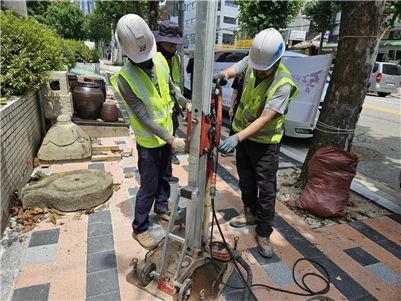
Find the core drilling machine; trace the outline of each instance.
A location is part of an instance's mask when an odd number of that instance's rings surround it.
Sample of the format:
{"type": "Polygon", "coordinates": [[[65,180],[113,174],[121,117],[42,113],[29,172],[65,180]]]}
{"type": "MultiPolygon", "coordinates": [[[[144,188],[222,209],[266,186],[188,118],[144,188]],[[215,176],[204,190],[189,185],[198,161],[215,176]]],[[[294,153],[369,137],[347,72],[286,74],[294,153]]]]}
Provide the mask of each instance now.
{"type": "MultiPolygon", "coordinates": [[[[218,81],[213,91],[209,112],[204,112],[196,109],[189,113],[187,131],[188,148],[194,147],[200,150],[197,154],[190,152],[189,163],[189,186],[178,188],[177,192],[171,211],[171,217],[176,215],[180,198],[187,198],[187,211],[185,227],[181,225],[173,231],[174,219],[170,219],[165,237],[154,250],[149,251],[143,263],[139,264],[137,260],[133,260],[134,269],[127,277],[128,281],[143,288],[161,299],[170,300],[178,293],[177,301],[189,300],[194,284],[191,278],[196,269],[205,266],[209,263],[214,263],[216,268],[216,261],[220,263],[218,278],[227,279],[234,269],[233,259],[237,260],[248,272],[248,284],[252,283],[250,268],[241,257],[236,249],[238,238],[236,238],[234,248],[230,247],[225,241],[223,234],[221,234],[224,241],[217,241],[213,239],[213,220],[211,232],[209,232],[210,216],[210,208],[217,224],[217,218],[214,211],[214,197],[216,193],[216,172],[218,164],[218,150],[222,119],[222,101],[220,85],[218,81]],[[192,179],[201,184],[194,186],[190,185],[192,177],[197,177],[192,179]],[[201,135],[195,132],[198,127],[201,135]],[[205,169],[200,168],[205,162],[205,169]]],[[[218,298],[218,293],[214,294],[215,281],[211,286],[211,292],[206,288],[200,290],[201,298],[212,300],[218,298]]],[[[208,274],[203,276],[210,278],[208,274]]]]}

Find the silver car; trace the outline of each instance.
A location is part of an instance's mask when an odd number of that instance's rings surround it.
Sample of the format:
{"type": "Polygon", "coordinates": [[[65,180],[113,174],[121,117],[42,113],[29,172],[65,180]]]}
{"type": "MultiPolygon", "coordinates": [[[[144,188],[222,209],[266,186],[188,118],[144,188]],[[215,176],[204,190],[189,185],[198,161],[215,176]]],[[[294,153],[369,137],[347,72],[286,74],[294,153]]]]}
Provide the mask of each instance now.
{"type": "Polygon", "coordinates": [[[401,83],[401,66],[396,64],[383,62],[375,62],[370,79],[370,84],[368,88],[368,92],[377,92],[379,96],[384,97],[392,93],[398,93],[401,83]]]}

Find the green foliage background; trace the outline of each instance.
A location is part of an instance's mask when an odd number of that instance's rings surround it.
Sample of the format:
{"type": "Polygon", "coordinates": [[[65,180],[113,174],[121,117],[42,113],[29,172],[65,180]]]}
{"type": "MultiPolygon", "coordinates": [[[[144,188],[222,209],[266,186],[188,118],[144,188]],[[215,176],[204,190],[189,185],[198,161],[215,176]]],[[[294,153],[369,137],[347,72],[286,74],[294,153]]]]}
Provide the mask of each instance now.
{"type": "Polygon", "coordinates": [[[41,85],[50,80],[49,71],[61,69],[63,59],[61,54],[61,50],[56,31],[45,29],[43,25],[31,17],[27,19],[13,15],[11,11],[1,12],[1,96],[24,95],[33,89],[37,89],[41,85]]]}
{"type": "Polygon", "coordinates": [[[239,13],[238,18],[240,22],[241,33],[251,39],[258,33],[266,28],[285,29],[296,17],[302,8],[305,1],[280,1],[275,0],[271,1],[234,1],[234,3],[238,5],[239,13]]]}
{"type": "Polygon", "coordinates": [[[91,49],[83,43],[85,41],[78,41],[59,38],[59,42],[61,49],[61,53],[63,58],[62,60],[63,64],[68,65],[70,68],[74,62],[93,63],[98,63],[101,56],[100,52],[95,49],[91,49]]]}

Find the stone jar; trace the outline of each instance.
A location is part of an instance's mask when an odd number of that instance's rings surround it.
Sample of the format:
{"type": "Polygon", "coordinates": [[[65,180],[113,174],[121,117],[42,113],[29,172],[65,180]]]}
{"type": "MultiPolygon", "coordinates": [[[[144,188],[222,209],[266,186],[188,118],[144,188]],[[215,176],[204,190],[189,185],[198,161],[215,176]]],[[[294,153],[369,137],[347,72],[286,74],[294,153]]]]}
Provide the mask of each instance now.
{"type": "Polygon", "coordinates": [[[106,122],[113,122],[118,121],[118,109],[116,105],[116,103],[107,101],[103,103],[103,106],[101,112],[101,119],[106,122]]]}
{"type": "Polygon", "coordinates": [[[68,78],[70,90],[71,94],[78,83],[78,79],[77,75],[76,75],[72,73],[68,73],[68,78]]]}
{"type": "Polygon", "coordinates": [[[97,83],[91,82],[82,82],[78,81],[78,83],[74,90],[72,94],[73,98],[73,102],[75,111],[78,117],[82,119],[96,120],[100,117],[100,113],[103,105],[104,100],[104,96],[102,91],[97,83]]]}
{"type": "Polygon", "coordinates": [[[98,84],[103,93],[104,97],[104,102],[106,99],[106,88],[104,80],[102,78],[86,76],[84,78],[85,83],[86,82],[94,82],[98,84]]]}

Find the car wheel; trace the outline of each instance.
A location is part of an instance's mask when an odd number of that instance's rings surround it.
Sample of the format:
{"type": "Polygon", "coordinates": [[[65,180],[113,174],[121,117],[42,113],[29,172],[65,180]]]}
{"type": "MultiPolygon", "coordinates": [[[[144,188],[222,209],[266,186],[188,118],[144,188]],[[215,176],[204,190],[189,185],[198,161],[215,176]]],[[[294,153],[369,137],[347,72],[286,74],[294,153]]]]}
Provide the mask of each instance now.
{"type": "Polygon", "coordinates": [[[391,93],[386,93],[378,92],[378,95],[381,97],[385,97],[391,93]]]}

